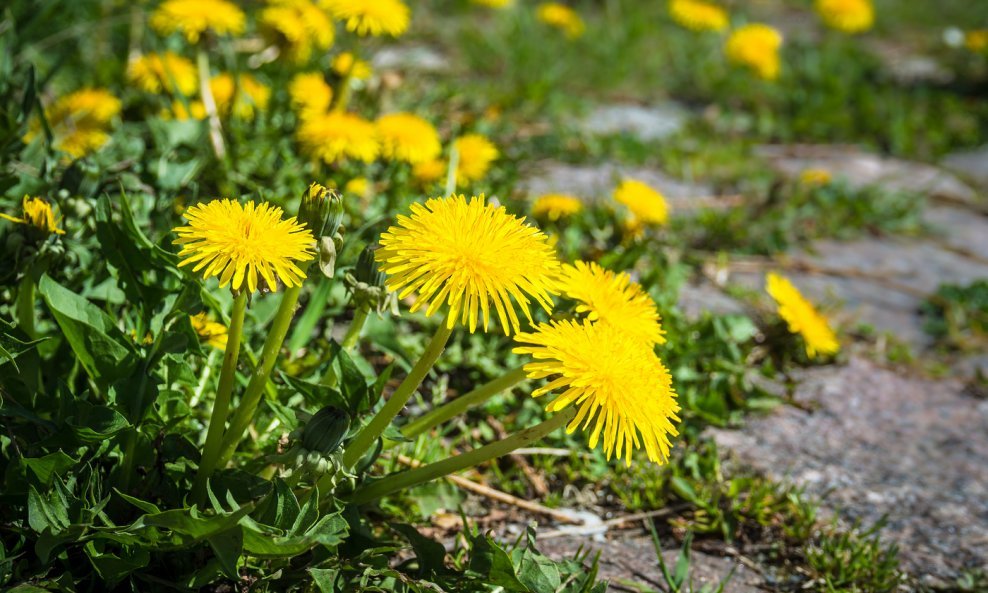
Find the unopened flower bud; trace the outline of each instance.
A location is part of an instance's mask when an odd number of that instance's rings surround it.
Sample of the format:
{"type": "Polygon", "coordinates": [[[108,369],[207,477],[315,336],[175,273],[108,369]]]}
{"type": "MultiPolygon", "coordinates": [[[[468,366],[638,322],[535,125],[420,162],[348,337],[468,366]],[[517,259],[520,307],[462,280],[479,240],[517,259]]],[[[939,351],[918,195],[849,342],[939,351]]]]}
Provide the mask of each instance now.
{"type": "Polygon", "coordinates": [[[307,225],[317,240],[323,237],[333,237],[337,232],[342,224],[343,212],[343,205],[341,196],[334,191],[316,183],[312,183],[303,194],[299,211],[299,220],[307,225]]]}

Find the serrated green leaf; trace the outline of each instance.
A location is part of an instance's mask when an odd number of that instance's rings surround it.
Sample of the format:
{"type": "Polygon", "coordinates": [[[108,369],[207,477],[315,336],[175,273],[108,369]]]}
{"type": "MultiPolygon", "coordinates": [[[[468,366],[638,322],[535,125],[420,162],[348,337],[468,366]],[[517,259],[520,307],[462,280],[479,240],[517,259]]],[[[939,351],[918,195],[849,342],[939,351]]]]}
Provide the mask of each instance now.
{"type": "Polygon", "coordinates": [[[423,535],[411,525],[395,523],[390,527],[401,534],[412,546],[419,564],[419,576],[427,577],[445,572],[445,560],[446,550],[442,544],[423,535]]]}
{"type": "Polygon", "coordinates": [[[473,538],[470,562],[469,566],[471,571],[478,573],[491,585],[503,587],[507,591],[529,593],[528,587],[519,580],[513,563],[509,555],[491,538],[485,535],[481,535],[473,538]]]}
{"type": "Polygon", "coordinates": [[[234,528],[207,538],[208,542],[216,555],[225,576],[234,580],[239,580],[239,573],[238,569],[243,551],[243,530],[239,525],[234,528]]]}
{"type": "Polygon", "coordinates": [[[337,513],[324,516],[311,527],[305,534],[298,536],[290,536],[280,535],[277,530],[257,523],[247,518],[241,523],[244,528],[244,549],[248,554],[262,558],[281,558],[299,555],[318,545],[329,547],[335,547],[342,543],[347,534],[347,524],[337,513]]]}
{"type": "Polygon", "coordinates": [[[30,470],[33,474],[44,487],[50,487],[54,476],[59,476],[79,462],[61,451],[58,451],[39,458],[21,458],[20,463],[25,469],[30,470]]]}
{"type": "Polygon", "coordinates": [[[313,582],[321,593],[336,593],[338,590],[335,583],[339,577],[340,572],[336,569],[329,569],[309,568],[307,571],[312,578],[313,582]]]}

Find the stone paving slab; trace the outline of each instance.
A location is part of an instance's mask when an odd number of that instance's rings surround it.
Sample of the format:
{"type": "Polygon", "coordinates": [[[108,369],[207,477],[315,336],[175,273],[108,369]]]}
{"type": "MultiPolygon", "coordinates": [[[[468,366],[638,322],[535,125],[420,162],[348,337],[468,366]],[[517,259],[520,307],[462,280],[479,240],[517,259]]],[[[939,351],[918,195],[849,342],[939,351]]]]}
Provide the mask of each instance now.
{"type": "Polygon", "coordinates": [[[977,149],[954,152],[946,156],[942,163],[944,167],[959,174],[984,188],[988,188],[988,144],[977,149]]]}
{"type": "Polygon", "coordinates": [[[682,130],[690,117],[690,112],[684,107],[672,101],[651,106],[644,106],[628,103],[602,105],[595,108],[584,119],[577,121],[577,128],[584,133],[600,136],[622,134],[627,134],[646,142],[666,139],[682,130]]]}
{"type": "Polygon", "coordinates": [[[428,73],[441,73],[449,71],[451,67],[449,59],[438,51],[426,45],[410,44],[382,48],[373,55],[371,62],[375,69],[384,71],[389,70],[408,71],[428,73]]]}
{"type": "Polygon", "coordinates": [[[751,420],[742,430],[709,430],[721,447],[734,453],[742,462],[779,479],[790,479],[824,500],[824,505],[848,520],[859,519],[868,525],[887,515],[888,521],[882,537],[899,543],[906,570],[937,580],[949,580],[961,571],[988,565],[988,401],[965,395],[961,382],[924,379],[882,368],[864,359],[852,358],[847,366],[808,370],[793,397],[814,411],[784,405],[768,416],[751,420]]]}

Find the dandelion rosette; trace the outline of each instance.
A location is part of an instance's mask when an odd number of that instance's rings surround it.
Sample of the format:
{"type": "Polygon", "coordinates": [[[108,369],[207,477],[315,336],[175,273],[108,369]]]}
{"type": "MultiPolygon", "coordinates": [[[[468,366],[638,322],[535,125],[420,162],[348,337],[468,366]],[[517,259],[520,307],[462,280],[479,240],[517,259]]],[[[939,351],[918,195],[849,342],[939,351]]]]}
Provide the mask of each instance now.
{"type": "Polygon", "coordinates": [[[221,288],[230,285],[236,292],[246,287],[251,293],[257,289],[259,276],[265,281],[271,291],[276,291],[278,279],[288,287],[300,285],[306,274],[295,262],[308,262],[314,255],[314,239],[310,231],[294,217],[284,219],[282,209],[265,202],[257,206],[253,201],[242,204],[232,199],[219,199],[189,207],[184,215],[190,224],[173,229],[179,235],[175,243],[182,246],[179,266],[194,265],[193,272],[201,272],[204,280],[217,275],[221,288]]]}
{"type": "Polygon", "coordinates": [[[660,323],[660,316],[653,300],[626,272],[617,273],[603,268],[598,263],[578,261],[573,265],[563,264],[560,284],[562,293],[567,297],[578,302],[576,309],[577,313],[585,313],[590,321],[612,325],[626,334],[651,346],[665,343],[664,331],[660,323]]]}
{"type": "Polygon", "coordinates": [[[496,146],[487,138],[479,134],[467,134],[456,140],[454,146],[458,154],[457,177],[458,185],[463,185],[480,180],[487,174],[493,162],[499,158],[500,154],[496,146]]]}
{"type": "Polygon", "coordinates": [[[150,17],[150,24],[155,30],[164,35],[180,31],[190,43],[196,43],[204,32],[210,30],[219,35],[238,35],[244,31],[246,20],[244,12],[235,4],[226,0],[165,0],[150,17]]]}
{"type": "Polygon", "coordinates": [[[289,83],[289,95],[293,106],[300,119],[304,120],[327,113],[330,107],[333,96],[333,90],[325,80],[322,74],[318,72],[297,73],[289,83]]]}
{"type": "Polygon", "coordinates": [[[22,217],[16,217],[0,213],[0,218],[16,223],[30,226],[40,231],[45,235],[55,234],[62,235],[66,232],[58,227],[61,218],[55,216],[50,204],[42,198],[32,197],[25,195],[22,201],[22,217]]]}
{"type": "Polygon", "coordinates": [[[381,148],[381,153],[384,158],[414,164],[435,159],[441,153],[442,147],[439,135],[434,126],[426,120],[418,116],[407,113],[394,113],[380,116],[376,121],[376,129],[381,148]]]}
{"type": "Polygon", "coordinates": [[[748,24],[737,29],[730,34],[725,46],[725,52],[728,58],[732,63],[752,69],[761,78],[767,80],[777,80],[780,71],[781,63],[779,52],[784,37],[775,29],[765,24],[748,24]]]}
{"type": "Polygon", "coordinates": [[[344,158],[348,158],[370,163],[378,156],[380,149],[374,124],[354,114],[333,112],[302,120],[296,135],[303,152],[313,158],[320,159],[328,164],[332,164],[344,158]]]}
{"type": "Polygon", "coordinates": [[[399,292],[398,299],[417,292],[411,311],[426,308],[426,315],[432,315],[445,303],[449,308],[447,327],[452,329],[458,320],[473,333],[481,319],[484,331],[488,331],[492,304],[504,333],[521,330],[515,307],[519,308],[531,323],[530,303],[534,301],[546,311],[551,312],[553,295],[559,293],[556,284],[560,265],[546,236],[538,229],[507,213],[503,207],[486,204],[482,196],[468,199],[461,195],[434,199],[411,205],[411,216],[399,215],[396,224],[380,237],[381,248],[375,254],[381,270],[388,275],[387,288],[399,292]]]}
{"type": "Polygon", "coordinates": [[[328,14],[310,0],[269,0],[269,4],[260,13],[258,21],[261,29],[279,45],[284,49],[289,59],[296,62],[303,62],[309,59],[314,50],[326,50],[334,43],[334,25],[328,14]]]}
{"type": "Polygon", "coordinates": [[[874,23],[874,10],[871,0],[817,0],[815,6],[817,12],[827,27],[849,34],[861,33],[870,29],[874,23]]]}
{"type": "Polygon", "coordinates": [[[531,393],[535,397],[562,390],[545,408],[555,413],[571,405],[577,406],[577,414],[567,427],[569,434],[581,427],[590,430],[589,446],[594,449],[601,440],[607,459],[624,457],[627,465],[631,464],[633,450],[643,448],[649,460],[664,464],[671,448],[670,437],[679,434],[674,426],[679,408],[669,373],[650,346],[628,337],[627,333],[610,324],[567,320],[539,324],[533,333],[519,333],[514,339],[522,345],[514,348],[515,353],[531,355],[534,360],[523,367],[530,379],[551,378],[549,382],[531,393]]]}
{"type": "Polygon", "coordinates": [[[669,14],[675,22],[683,27],[693,31],[723,31],[728,27],[729,23],[728,13],[721,7],[711,3],[700,0],[672,0],[669,6],[669,14]]]}
{"type": "Polygon", "coordinates": [[[173,94],[177,92],[187,96],[194,94],[198,88],[198,77],[195,65],[189,60],[171,51],[160,54],[146,54],[135,59],[128,65],[127,74],[130,81],[143,91],[151,93],[159,93],[163,91],[173,94]]]}
{"type": "Polygon", "coordinates": [[[408,28],[410,20],[410,12],[407,6],[400,0],[322,0],[322,5],[326,8],[337,18],[345,22],[347,30],[362,36],[373,36],[388,35],[395,37],[402,35],[408,28]]]}
{"type": "Polygon", "coordinates": [[[579,14],[571,8],[561,3],[555,2],[547,2],[538,6],[536,15],[539,20],[547,25],[560,30],[567,37],[573,39],[581,36],[585,30],[585,24],[579,14]]]}
{"type": "Polygon", "coordinates": [[[222,351],[226,349],[228,338],[228,328],[221,323],[216,322],[209,319],[205,312],[201,312],[198,314],[190,317],[190,322],[194,330],[199,338],[200,342],[222,351]]]}
{"type": "Polygon", "coordinates": [[[531,210],[533,216],[542,219],[546,219],[553,222],[579,213],[583,208],[583,203],[579,198],[565,194],[547,194],[539,197],[534,201],[531,210]]]}
{"type": "Polygon", "coordinates": [[[765,289],[778,305],[778,313],[787,324],[790,331],[802,336],[805,342],[806,354],[813,359],[817,354],[828,355],[837,353],[840,348],[839,343],[827,320],[795,287],[789,280],[775,273],[768,273],[765,289]]]}
{"type": "Polygon", "coordinates": [[[662,225],[668,222],[668,205],[663,195],[643,182],[632,179],[625,179],[614,191],[613,196],[614,200],[627,207],[636,222],[651,225],[662,225]]]}

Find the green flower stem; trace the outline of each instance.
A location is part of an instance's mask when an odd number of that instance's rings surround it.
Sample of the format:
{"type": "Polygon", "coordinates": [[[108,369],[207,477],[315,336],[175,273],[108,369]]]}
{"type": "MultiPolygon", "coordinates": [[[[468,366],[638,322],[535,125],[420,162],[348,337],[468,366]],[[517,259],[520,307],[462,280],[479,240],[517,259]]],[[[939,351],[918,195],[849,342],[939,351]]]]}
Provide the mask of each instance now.
{"type": "Polygon", "coordinates": [[[457,175],[459,160],[459,153],[454,143],[450,153],[445,190],[445,196],[450,196],[455,193],[457,182],[457,175]]]}
{"type": "Polygon", "coordinates": [[[22,280],[19,287],[16,300],[16,314],[19,328],[31,339],[36,339],[36,334],[34,310],[36,296],[36,285],[33,278],[30,274],[26,274],[22,280]]]}
{"type": "Polygon", "coordinates": [[[201,504],[205,499],[207,481],[217,466],[224,429],[225,422],[229,412],[231,397],[235,381],[248,295],[248,291],[243,291],[235,298],[224,358],[216,394],[210,418],[203,452],[193,487],[193,495],[195,500],[201,504]]]}
{"type": "Polygon", "coordinates": [[[525,380],[526,374],[522,367],[518,367],[489,382],[474,389],[466,394],[442,405],[406,424],[401,431],[404,436],[412,438],[437,426],[464,412],[471,407],[481,404],[494,395],[511,388],[525,380]]]}
{"type": "Polygon", "coordinates": [[[575,417],[576,409],[572,406],[537,425],[520,431],[506,438],[473,450],[424,466],[390,475],[356,490],[350,499],[350,503],[363,504],[384,496],[425,483],[506,455],[519,448],[533,444],[560,427],[568,423],[575,417]]]}
{"type": "Polygon", "coordinates": [[[364,306],[359,308],[355,311],[353,320],[352,320],[342,343],[343,349],[351,350],[357,345],[362,330],[370,311],[369,307],[364,306]]]}
{"type": "Polygon", "coordinates": [[[343,462],[346,467],[351,467],[359,461],[379,436],[383,433],[421,384],[427,374],[443,351],[452,331],[448,326],[447,320],[445,317],[420,358],[403,381],[381,409],[372,419],[369,424],[362,429],[348,446],[343,456],[343,462]]]}
{"type": "Polygon", "coordinates": [[[226,149],[222,133],[222,125],[219,117],[217,105],[210,86],[211,75],[208,54],[201,44],[197,49],[197,64],[201,96],[207,116],[210,140],[216,157],[222,162],[226,154],[226,149]]]}
{"type": "Polygon", "coordinates": [[[301,291],[301,285],[286,289],[264,344],[259,363],[254,370],[244,394],[236,410],[224,437],[219,458],[219,465],[225,465],[232,457],[243,436],[253,419],[269,377],[277,361],[279,353],[292,321],[301,291]]]}

